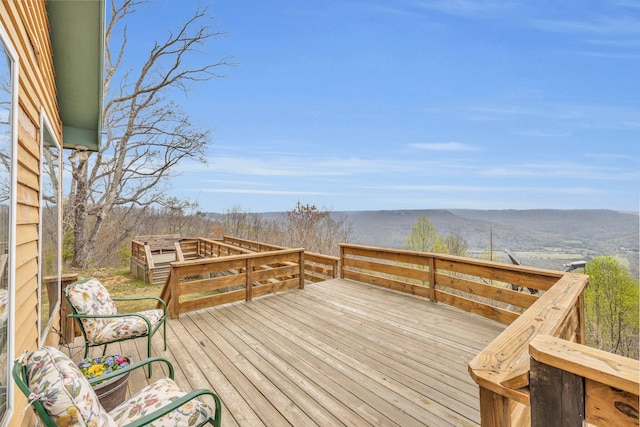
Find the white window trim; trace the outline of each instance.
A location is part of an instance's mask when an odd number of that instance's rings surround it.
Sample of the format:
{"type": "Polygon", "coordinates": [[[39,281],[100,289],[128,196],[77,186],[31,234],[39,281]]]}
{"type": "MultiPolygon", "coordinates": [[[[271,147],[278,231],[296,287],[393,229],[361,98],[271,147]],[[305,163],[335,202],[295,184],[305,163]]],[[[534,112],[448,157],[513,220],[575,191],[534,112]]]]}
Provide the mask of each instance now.
{"type": "Polygon", "coordinates": [[[16,200],[17,173],[18,163],[17,158],[18,136],[18,93],[19,71],[19,57],[4,27],[0,24],[0,39],[12,62],[11,67],[11,86],[12,94],[11,127],[12,131],[11,158],[10,220],[8,272],[9,270],[8,291],[9,298],[8,305],[8,317],[9,327],[7,331],[8,335],[6,354],[8,359],[7,368],[7,390],[7,408],[4,419],[0,421],[4,427],[12,418],[14,411],[14,391],[15,385],[11,373],[13,366],[15,349],[15,274],[16,266],[15,262],[16,222],[17,205],[16,200]]]}
{"type": "MultiPolygon", "coordinates": [[[[43,277],[42,267],[43,263],[42,233],[43,215],[43,187],[44,163],[42,160],[42,154],[44,151],[44,133],[45,127],[49,129],[49,132],[58,151],[59,162],[58,167],[58,179],[57,198],[58,202],[57,206],[58,210],[57,235],[58,239],[57,256],[58,262],[56,273],[59,279],[61,276],[61,235],[62,195],[61,191],[62,167],[61,161],[62,157],[62,148],[57,136],[52,132],[53,128],[43,107],[40,116],[40,146],[41,150],[40,167],[40,187],[38,241],[39,258],[38,269],[38,320],[37,324],[39,339],[39,347],[43,346],[50,330],[55,316],[51,316],[48,320],[44,334],[41,323],[42,319],[41,312],[43,277]]],[[[50,312],[59,311],[62,297],[60,283],[60,279],[58,282],[58,300],[55,307],[50,308],[50,312]]]]}

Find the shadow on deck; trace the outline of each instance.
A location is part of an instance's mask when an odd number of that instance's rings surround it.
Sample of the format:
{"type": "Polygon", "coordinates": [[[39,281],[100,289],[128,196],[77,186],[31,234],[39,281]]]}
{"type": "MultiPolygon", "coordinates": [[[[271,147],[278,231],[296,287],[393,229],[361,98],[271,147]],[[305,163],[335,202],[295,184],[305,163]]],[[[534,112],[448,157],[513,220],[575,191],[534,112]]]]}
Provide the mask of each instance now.
{"type": "MultiPolygon", "coordinates": [[[[249,303],[238,303],[188,313],[168,322],[168,350],[164,353],[160,337],[154,338],[154,354],[169,359],[176,368],[176,380],[183,388],[210,388],[221,397],[223,404],[223,426],[397,425],[402,426],[425,425],[477,425],[480,421],[478,388],[467,372],[467,363],[505,329],[504,325],[458,309],[408,294],[342,279],[333,280],[307,285],[304,290],[294,290],[257,299],[249,303]]],[[[145,343],[139,340],[109,345],[108,354],[120,352],[139,359],[145,357],[145,343]]],[[[131,381],[131,387],[136,391],[148,381],[141,373],[131,381]]],[[[163,373],[154,371],[154,380],[163,373]]]]}

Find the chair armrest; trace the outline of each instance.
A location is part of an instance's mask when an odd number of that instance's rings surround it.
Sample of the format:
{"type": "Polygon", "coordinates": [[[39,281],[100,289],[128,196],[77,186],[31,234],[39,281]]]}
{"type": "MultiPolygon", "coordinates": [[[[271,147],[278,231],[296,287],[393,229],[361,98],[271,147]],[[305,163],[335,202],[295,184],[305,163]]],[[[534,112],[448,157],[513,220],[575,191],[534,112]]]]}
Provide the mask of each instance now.
{"type": "Polygon", "coordinates": [[[167,365],[169,372],[169,378],[174,379],[174,369],[172,364],[166,359],[159,357],[151,357],[138,362],[136,362],[125,367],[104,375],[95,378],[89,379],[89,384],[94,385],[119,376],[148,365],[155,362],[159,362],[164,363],[167,365]]]}
{"type": "Polygon", "coordinates": [[[202,389],[198,389],[188,393],[180,398],[161,408],[129,424],[126,424],[126,427],[139,427],[147,425],[153,421],[158,419],[164,415],[178,408],[188,402],[199,396],[206,395],[212,396],[215,402],[215,415],[216,426],[220,426],[221,416],[221,402],[218,396],[210,390],[202,389]]]}
{"type": "Polygon", "coordinates": [[[158,297],[148,296],[150,297],[112,297],[113,302],[114,301],[124,301],[145,300],[154,300],[161,304],[163,304],[162,305],[166,314],[166,302],[160,298],[158,297]]]}

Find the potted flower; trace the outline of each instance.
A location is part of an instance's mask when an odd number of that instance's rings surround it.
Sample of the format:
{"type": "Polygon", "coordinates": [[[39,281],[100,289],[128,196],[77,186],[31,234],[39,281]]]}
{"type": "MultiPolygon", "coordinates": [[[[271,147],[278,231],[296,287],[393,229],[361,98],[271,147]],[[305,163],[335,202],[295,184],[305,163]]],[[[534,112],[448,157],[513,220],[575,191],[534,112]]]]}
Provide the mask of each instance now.
{"type": "MultiPolygon", "coordinates": [[[[83,374],[90,380],[123,368],[131,364],[132,362],[130,357],[114,354],[116,355],[105,356],[94,358],[86,358],[76,363],[83,374]]],[[[125,400],[129,375],[129,371],[127,373],[109,380],[93,384],[94,390],[102,406],[109,412],[125,400]]]]}

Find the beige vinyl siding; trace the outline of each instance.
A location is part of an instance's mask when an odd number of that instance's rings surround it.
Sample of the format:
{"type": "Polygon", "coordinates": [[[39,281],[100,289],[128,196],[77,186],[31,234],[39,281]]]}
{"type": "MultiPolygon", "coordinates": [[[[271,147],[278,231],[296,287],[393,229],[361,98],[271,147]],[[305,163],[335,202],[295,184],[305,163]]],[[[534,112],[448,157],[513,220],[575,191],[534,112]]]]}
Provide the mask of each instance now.
{"type": "MultiPolygon", "coordinates": [[[[14,352],[17,357],[23,350],[34,350],[38,345],[38,277],[40,202],[40,176],[41,142],[40,116],[43,109],[51,121],[52,130],[62,142],[62,126],[57,107],[51,46],[49,35],[49,25],[44,0],[22,0],[18,1],[1,1],[0,6],[0,22],[9,36],[11,43],[18,54],[19,73],[18,92],[18,145],[17,154],[16,221],[16,248],[15,252],[16,270],[13,278],[15,285],[15,343],[14,352]]],[[[21,413],[27,402],[22,394],[15,389],[13,413],[9,426],[33,425],[33,416],[30,410],[23,419],[21,413]]],[[[57,345],[57,335],[50,333],[47,344],[57,345]]],[[[59,316],[53,320],[52,327],[59,329],[59,316]]]]}

